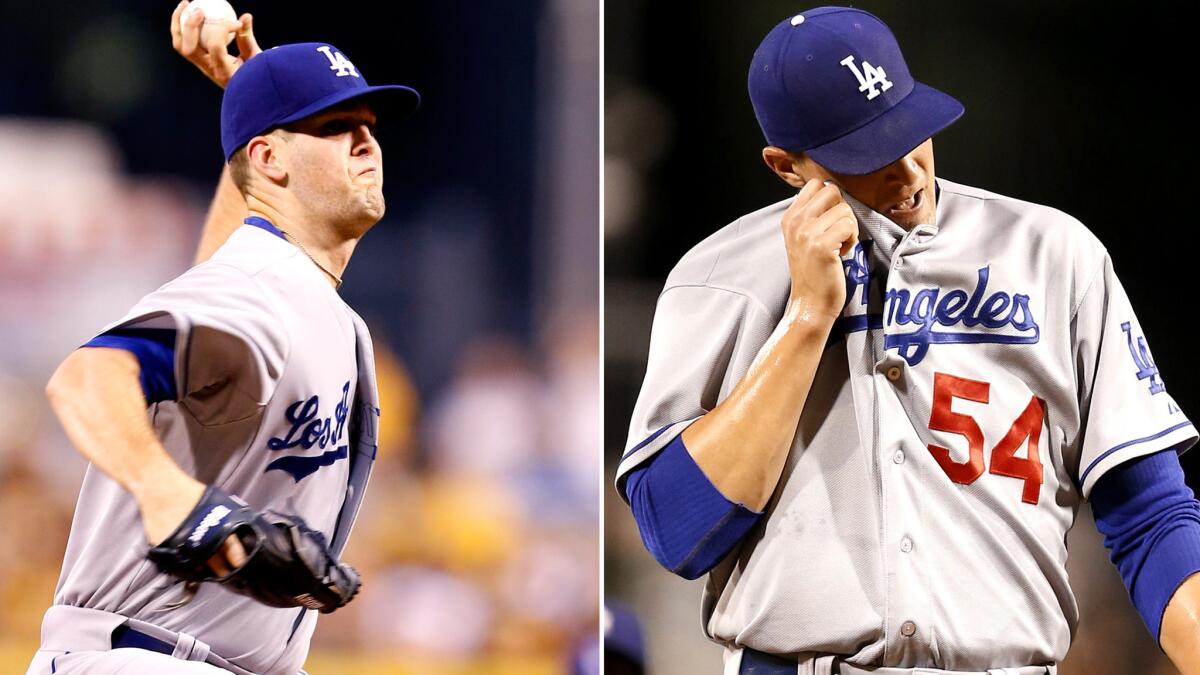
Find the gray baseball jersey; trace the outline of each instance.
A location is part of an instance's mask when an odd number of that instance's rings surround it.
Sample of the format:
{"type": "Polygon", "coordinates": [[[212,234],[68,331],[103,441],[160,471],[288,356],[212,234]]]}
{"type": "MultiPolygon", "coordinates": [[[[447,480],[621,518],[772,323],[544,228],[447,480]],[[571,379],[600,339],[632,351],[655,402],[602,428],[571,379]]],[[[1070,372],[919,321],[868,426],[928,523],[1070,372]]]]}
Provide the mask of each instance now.
{"type": "MultiPolygon", "coordinates": [[[[1104,247],[1080,222],[1057,210],[938,179],[937,222],[907,231],[847,195],[859,223],[860,242],[844,261],[849,299],[821,358],[788,460],[764,518],[706,580],[703,607],[706,634],[734,651],[742,647],[783,654],[810,652],[844,655],[850,664],[975,670],[1054,663],[1065,657],[1079,615],[1066,575],[1065,537],[1080,504],[1102,474],[1123,461],[1167,448],[1187,449],[1198,433],[1166,391],[1136,317],[1104,247]]],[[[789,294],[790,280],[780,223],[790,199],[747,215],[699,243],[673,269],[656,308],[645,381],[636,405],[617,483],[730,393],[779,323],[789,294]]]]}
{"type": "MultiPolygon", "coordinates": [[[[357,513],[375,454],[377,414],[372,346],[365,324],[340,298],[317,266],[295,246],[263,229],[243,225],[211,258],[143,298],[125,317],[111,326],[175,329],[177,400],[157,403],[148,409],[156,432],[172,458],[193,477],[241,496],[255,509],[297,513],[329,539],[335,554],[340,554],[357,513]]],[[[213,583],[202,584],[195,598],[177,609],[166,607],[181,597],[182,587],[145,558],[148,547],[136,502],[125,490],[95,467],[89,467],[82,487],[54,602],[43,622],[42,654],[107,648],[108,633],[126,620],[183,636],[169,641],[188,645],[193,659],[206,650],[252,673],[298,673],[303,665],[316,620],[315,610],[271,608],[213,583]]]]}

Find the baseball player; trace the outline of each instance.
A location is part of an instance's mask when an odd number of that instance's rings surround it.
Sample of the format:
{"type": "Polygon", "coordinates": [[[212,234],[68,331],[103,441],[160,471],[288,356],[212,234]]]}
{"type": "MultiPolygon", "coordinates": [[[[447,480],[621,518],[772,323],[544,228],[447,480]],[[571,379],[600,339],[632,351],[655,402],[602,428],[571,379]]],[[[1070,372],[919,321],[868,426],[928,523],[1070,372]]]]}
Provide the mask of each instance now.
{"type": "Polygon", "coordinates": [[[935,177],[932,136],[962,116],[960,102],[912,79],[892,32],[877,18],[860,10],[825,6],[788,17],[766,35],[749,65],[749,96],[767,141],[763,160],[799,194],[735,220],[693,247],[671,271],[656,308],[646,372],[617,479],[649,551],[667,568],[690,579],[705,575],[703,629],[725,649],[726,674],[1052,673],[1067,651],[1079,616],[1065,571],[1065,536],[1083,499],[1088,499],[1134,604],[1166,652],[1184,673],[1199,673],[1200,509],[1183,479],[1177,456],[1197,440],[1197,431],[1168,393],[1105,247],[1079,221],[1060,211],[935,177]]]}
{"type": "MultiPolygon", "coordinates": [[[[69,437],[89,460],[53,605],[44,616],[41,644],[28,673],[217,673],[294,674],[302,671],[317,614],[345,605],[359,588],[356,572],[338,560],[357,514],[374,460],[377,414],[372,345],[366,326],[335,292],[358,239],[383,216],[381,150],[373,134],[377,119],[400,119],[416,108],[420,96],[407,86],[369,86],[358,68],[334,45],[313,43],[283,45],[254,56],[248,18],[243,17],[242,57],[233,69],[205,59],[206,72],[220,83],[231,73],[221,107],[221,140],[244,219],[210,258],[140,300],[128,313],[62,362],[46,390],[69,437]]],[[[175,10],[176,49],[198,60],[197,21],[181,27],[175,10]]],[[[213,213],[230,211],[219,192],[213,213]]]]}

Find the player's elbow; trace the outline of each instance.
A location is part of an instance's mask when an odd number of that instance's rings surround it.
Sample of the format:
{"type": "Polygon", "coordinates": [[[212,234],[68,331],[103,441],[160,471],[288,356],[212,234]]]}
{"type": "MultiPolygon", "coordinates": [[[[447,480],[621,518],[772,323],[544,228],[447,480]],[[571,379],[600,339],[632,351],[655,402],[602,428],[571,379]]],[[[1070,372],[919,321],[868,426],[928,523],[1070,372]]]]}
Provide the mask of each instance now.
{"type": "Polygon", "coordinates": [[[137,363],[131,354],[120,350],[106,349],[80,348],[74,351],[59,365],[46,384],[45,393],[52,408],[60,417],[78,401],[89,397],[91,389],[99,384],[129,375],[136,381],[137,373],[137,363]]]}
{"type": "Polygon", "coordinates": [[[60,411],[67,403],[75,398],[80,390],[84,374],[77,351],[67,357],[58,367],[47,382],[44,393],[55,411],[60,411]]]}

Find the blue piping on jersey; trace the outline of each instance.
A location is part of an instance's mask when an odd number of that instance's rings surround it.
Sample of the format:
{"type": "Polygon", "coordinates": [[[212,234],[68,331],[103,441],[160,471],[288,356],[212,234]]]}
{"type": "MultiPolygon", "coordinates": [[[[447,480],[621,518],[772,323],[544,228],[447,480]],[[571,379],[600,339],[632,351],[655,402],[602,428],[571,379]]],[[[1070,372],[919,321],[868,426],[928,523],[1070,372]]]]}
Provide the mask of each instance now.
{"type": "Polygon", "coordinates": [[[623,454],[621,459],[622,461],[634,453],[651,443],[675,423],[669,423],[660,428],[644,440],[623,454]]]}
{"type": "Polygon", "coordinates": [[[261,229],[270,233],[286,241],[287,240],[283,233],[279,229],[266,219],[256,216],[250,216],[244,219],[244,223],[261,229]]]}
{"type": "Polygon", "coordinates": [[[1149,436],[1128,441],[1118,445],[1100,454],[1085,470],[1080,477],[1080,486],[1082,487],[1086,482],[1087,476],[1098,464],[1108,456],[1115,452],[1130,446],[1154,440],[1175,431],[1191,425],[1191,421],[1185,421],[1157,433],[1149,436]]]}

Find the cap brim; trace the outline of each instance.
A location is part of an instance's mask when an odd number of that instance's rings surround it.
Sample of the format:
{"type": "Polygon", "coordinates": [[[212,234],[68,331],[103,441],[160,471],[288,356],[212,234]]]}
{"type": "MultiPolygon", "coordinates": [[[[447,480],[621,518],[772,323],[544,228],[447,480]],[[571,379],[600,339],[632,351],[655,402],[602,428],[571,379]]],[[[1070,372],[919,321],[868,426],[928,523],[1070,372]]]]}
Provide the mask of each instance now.
{"type": "Polygon", "coordinates": [[[381,123],[389,123],[405,119],[419,107],[421,99],[420,94],[414,89],[401,85],[381,85],[341,90],[320,99],[276,121],[275,126],[291,123],[355,98],[368,98],[381,123]]]}
{"type": "Polygon", "coordinates": [[[954,123],[964,112],[964,106],[950,95],[916,81],[911,93],[888,111],[861,127],[826,144],[804,151],[818,164],[835,173],[850,175],[862,175],[874,172],[899,159],[926,140],[954,123]]]}

